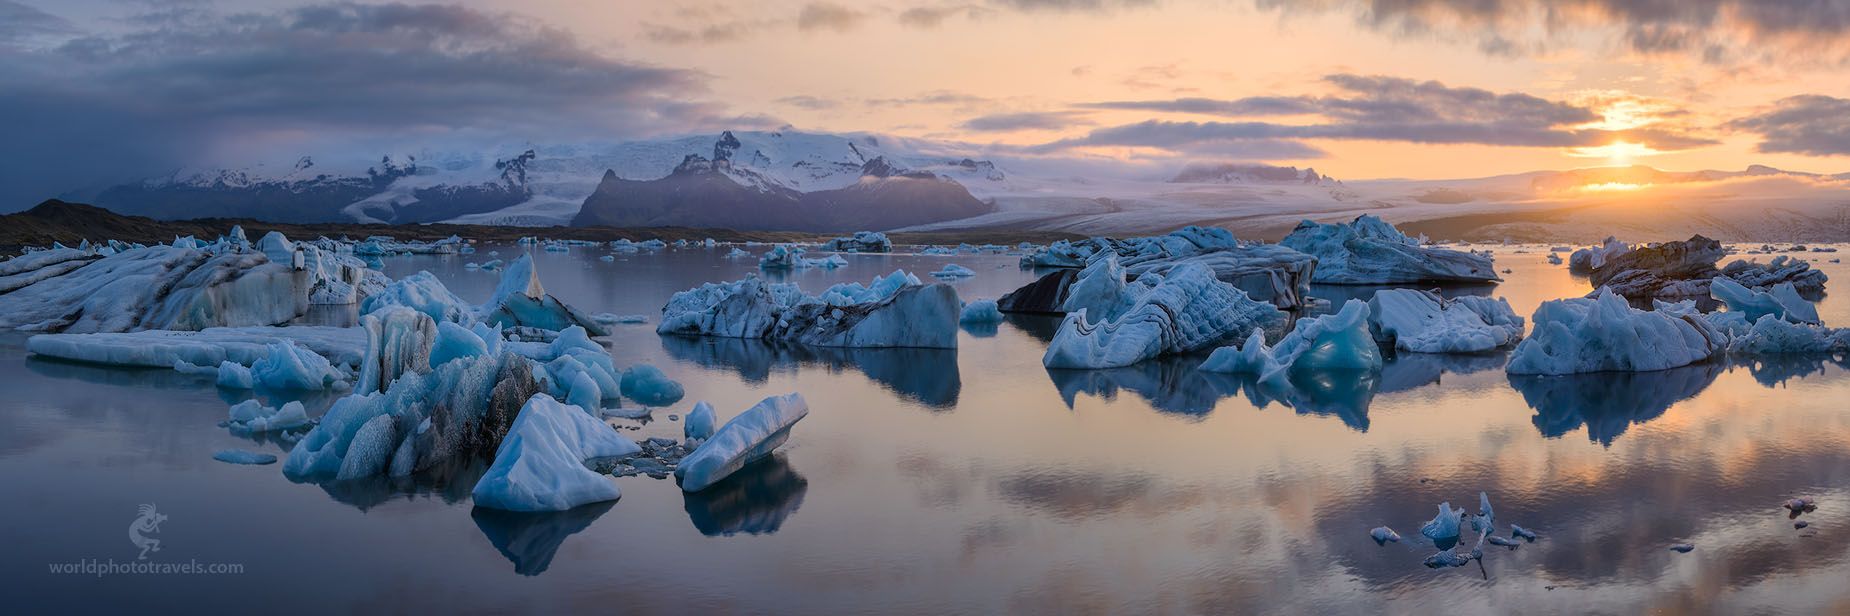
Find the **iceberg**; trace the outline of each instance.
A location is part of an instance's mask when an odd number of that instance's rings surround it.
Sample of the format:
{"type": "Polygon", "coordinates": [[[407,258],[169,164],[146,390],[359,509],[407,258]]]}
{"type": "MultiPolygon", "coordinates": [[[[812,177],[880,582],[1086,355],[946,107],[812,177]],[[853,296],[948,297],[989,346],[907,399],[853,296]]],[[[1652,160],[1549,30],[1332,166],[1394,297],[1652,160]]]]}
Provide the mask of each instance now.
{"type": "Polygon", "coordinates": [[[1385,289],[1377,291],[1369,301],[1369,325],[1375,339],[1393,345],[1401,351],[1428,353],[1467,353],[1484,352],[1514,344],[1523,338],[1525,320],[1514,313],[1507,300],[1475,296],[1463,296],[1448,300],[1434,292],[1406,289],[1385,289]]]}
{"type": "Polygon", "coordinates": [[[172,368],[180,365],[212,367],[229,362],[248,368],[270,355],[272,346],[284,341],[322,356],[335,365],[356,367],[361,364],[366,348],[366,336],[362,329],[313,326],[264,327],[212,328],[196,331],[150,330],[126,333],[64,334],[39,334],[27,339],[26,350],[37,355],[93,364],[132,367],[172,368]]]}
{"type": "Polygon", "coordinates": [[[783,244],[778,244],[759,258],[759,268],[763,270],[786,270],[798,268],[801,264],[804,249],[783,244]]]}
{"type": "Polygon", "coordinates": [[[232,464],[249,465],[266,465],[275,463],[278,459],[275,455],[263,453],[251,452],[243,450],[221,450],[212,455],[215,460],[232,464]]]}
{"type": "Polygon", "coordinates": [[[367,337],[366,353],[361,365],[356,393],[365,394],[382,391],[401,376],[410,373],[428,373],[431,367],[430,354],[437,336],[437,326],[429,316],[405,306],[393,305],[364,316],[361,321],[367,337]]]}
{"type": "Polygon", "coordinates": [[[485,322],[511,329],[528,328],[550,332],[558,332],[575,325],[582,327],[593,336],[604,336],[610,334],[606,327],[545,292],[530,255],[524,255],[507,266],[494,294],[488,303],[480,308],[485,322]]]}
{"type": "Polygon", "coordinates": [[[684,418],[684,438],[691,443],[703,441],[711,437],[715,430],[716,419],[713,407],[705,401],[699,401],[695,406],[684,418]]]}
{"type": "Polygon", "coordinates": [[[313,424],[306,414],[304,405],[298,401],[291,401],[278,408],[265,407],[254,398],[232,406],[229,411],[229,427],[234,430],[252,433],[259,433],[292,430],[309,426],[313,424]]]}
{"type": "Polygon", "coordinates": [[[584,462],[590,459],[631,455],[641,452],[641,447],[618,434],[613,428],[581,411],[542,394],[531,397],[520,410],[496,453],[494,462],[471,491],[476,506],[511,511],[565,511],[584,504],[615,500],[622,495],[612,478],[585,467],[584,462]]]}
{"type": "Polygon", "coordinates": [[[1792,283],[1784,282],[1773,285],[1770,292],[1755,291],[1726,277],[1712,279],[1710,291],[1713,298],[1725,304],[1730,312],[1740,313],[1747,322],[1755,322],[1763,316],[1771,315],[1777,318],[1795,323],[1818,324],[1820,320],[1815,306],[1800,296],[1792,283]]]}
{"type": "Polygon", "coordinates": [[[1060,307],[1065,301],[1066,287],[1079,276],[1074,270],[1087,267],[1107,255],[1116,255],[1129,281],[1148,274],[1165,275],[1184,262],[1208,266],[1217,278],[1244,291],[1254,300],[1269,302],[1282,309],[1297,309],[1309,301],[1309,285],[1318,261],[1313,257],[1284,246],[1239,242],[1226,229],[1189,226],[1166,235],[1120,239],[1099,237],[1078,242],[1060,241],[1022,256],[1021,266],[1062,268],[999,299],[999,307],[1003,312],[1066,313],[1060,307]]]}
{"type": "Polygon", "coordinates": [[[11,260],[0,278],[0,289],[13,288],[0,296],[0,327],[39,332],[87,333],[150,330],[198,330],[212,327],[274,325],[295,319],[308,309],[311,280],[307,274],[270,261],[259,252],[213,252],[209,250],[156,246],[130,249],[100,258],[72,256],[71,249],[46,251],[60,254],[11,260]]]}
{"type": "Polygon", "coordinates": [[[839,252],[879,253],[892,252],[893,244],[884,233],[867,231],[857,232],[851,236],[834,238],[821,245],[820,250],[839,252]]]}
{"type": "Polygon", "coordinates": [[[1670,298],[1703,296],[1708,294],[1709,280],[1720,274],[1714,265],[1726,252],[1719,242],[1697,234],[1686,240],[1640,247],[1608,257],[1601,265],[1588,270],[1589,279],[1595,288],[1605,287],[1622,296],[1630,298],[1670,298]]]}
{"type": "MultiPolygon", "coordinates": [[[[1107,368],[1128,366],[1161,355],[1197,351],[1283,317],[1272,304],[1254,301],[1238,288],[1217,279],[1207,266],[1189,262],[1173,269],[1166,275],[1150,275],[1140,278],[1136,284],[1123,286],[1118,300],[1105,311],[1116,315],[1091,320],[1087,307],[1066,315],[1042,359],[1047,368],[1107,368]]],[[[1122,284],[1121,273],[1110,268],[1088,269],[1094,277],[1103,275],[1105,287],[1122,284]]]]}
{"type": "Polygon", "coordinates": [[[1421,534],[1444,547],[1448,544],[1457,542],[1461,534],[1462,520],[1465,513],[1463,509],[1451,509],[1449,502],[1444,502],[1439,505],[1439,511],[1436,517],[1422,526],[1421,534]]]}
{"type": "Polygon", "coordinates": [[[1631,246],[1619,241],[1614,237],[1609,236],[1603,242],[1601,246],[1576,250],[1572,252],[1568,263],[1570,272],[1578,274],[1588,274],[1593,270],[1604,265],[1606,261],[1631,251],[1631,246]]]}
{"type": "Polygon", "coordinates": [[[1545,301],[1534,314],[1532,335],[1517,345],[1506,369],[1509,374],[1566,374],[1607,371],[1647,371],[1662,370],[1708,360],[1727,348],[1728,336],[1699,315],[1637,310],[1610,289],[1602,289],[1594,299],[1576,298],[1545,301]]]}
{"type": "Polygon", "coordinates": [[[808,414],[808,406],[800,394],[792,393],[767,398],[727,422],[691,452],[676,466],[674,474],[685,492],[698,492],[718,482],[752,462],[769,454],[788,439],[791,428],[808,414]]]}
{"type": "MultiPolygon", "coordinates": [[[[1850,328],[1830,328],[1815,324],[1795,323],[1771,314],[1761,316],[1743,331],[1734,335],[1728,344],[1728,351],[1733,354],[1748,356],[1760,356],[1790,354],[1830,354],[1835,355],[1850,353],[1850,328]]],[[[1715,313],[1708,316],[1712,322],[1728,313],[1715,313]]]]}
{"type": "Polygon", "coordinates": [[[645,364],[639,364],[624,371],[620,386],[622,396],[638,402],[644,405],[658,407],[668,405],[680,400],[685,392],[680,384],[670,379],[658,368],[645,364]]]}
{"type": "Polygon", "coordinates": [[[1385,526],[1381,526],[1371,530],[1370,535],[1378,545],[1383,545],[1390,542],[1400,542],[1401,536],[1390,528],[1385,526]]]}
{"type": "Polygon", "coordinates": [[[1307,220],[1301,222],[1280,244],[1315,257],[1317,261],[1312,282],[1335,284],[1473,283],[1499,281],[1490,256],[1421,245],[1419,240],[1406,236],[1390,224],[1372,215],[1361,215],[1351,223],[1321,224],[1307,220]]]}
{"type": "Polygon", "coordinates": [[[989,324],[998,323],[1003,320],[1002,314],[998,309],[996,300],[986,299],[977,299],[965,304],[959,316],[959,322],[963,324],[989,324]]]}
{"type": "Polygon", "coordinates": [[[1721,275],[1751,289],[1767,289],[1781,283],[1790,283],[1800,294],[1815,294],[1823,292],[1828,277],[1823,271],[1812,269],[1810,264],[1803,260],[1784,255],[1779,255],[1766,264],[1740,260],[1733,261],[1721,269],[1721,275]]]}
{"type": "MultiPolygon", "coordinates": [[[[249,367],[230,361],[222,361],[217,370],[216,384],[221,388],[249,390],[255,388],[255,380],[249,367]]],[[[192,365],[181,362],[175,368],[192,365]]]]}
{"type": "Polygon", "coordinates": [[[946,264],[939,270],[931,273],[931,276],[942,279],[951,279],[972,277],[976,275],[974,271],[966,267],[955,264],[946,264]]]}
{"type": "MultiPolygon", "coordinates": [[[[296,345],[293,341],[286,338],[271,345],[269,355],[255,361],[248,372],[256,386],[276,390],[313,390],[324,389],[339,383],[344,383],[347,377],[332,366],[326,358],[315,352],[296,345]]],[[[220,365],[222,376],[224,363],[220,365]]]]}
{"type": "Polygon", "coordinates": [[[1277,345],[1269,348],[1264,344],[1263,331],[1255,330],[1243,347],[1223,347],[1215,350],[1199,369],[1208,372],[1257,374],[1262,383],[1283,387],[1290,386],[1289,371],[1337,372],[1372,372],[1380,369],[1383,364],[1379,348],[1369,330],[1369,303],[1350,299],[1337,313],[1298,320],[1291,331],[1282,338],[1277,345]]]}
{"type": "Polygon", "coordinates": [[[360,314],[370,314],[391,305],[404,305],[425,314],[437,322],[469,323],[475,319],[475,308],[452,293],[433,275],[426,270],[387,284],[382,290],[367,297],[361,305],[360,314]]]}
{"type": "Polygon", "coordinates": [[[711,283],[673,295],[663,309],[657,332],[666,335],[691,335],[773,340],[831,347],[901,347],[956,348],[957,321],[961,306],[952,287],[942,283],[924,285],[901,269],[887,276],[875,278],[870,286],[852,283],[834,285],[815,297],[804,294],[792,283],[768,283],[754,276],[733,282],[711,283]]]}

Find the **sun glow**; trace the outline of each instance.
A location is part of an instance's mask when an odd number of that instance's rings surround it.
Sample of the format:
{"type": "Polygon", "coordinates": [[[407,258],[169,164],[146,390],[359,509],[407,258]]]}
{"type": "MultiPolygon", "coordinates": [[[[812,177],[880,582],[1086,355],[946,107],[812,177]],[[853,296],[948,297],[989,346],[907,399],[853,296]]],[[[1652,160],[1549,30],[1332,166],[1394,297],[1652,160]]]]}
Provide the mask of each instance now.
{"type": "Polygon", "coordinates": [[[1629,192],[1642,190],[1653,186],[1653,184],[1647,183],[1604,182],[1584,185],[1578,188],[1584,192],[1629,192]]]}
{"type": "Polygon", "coordinates": [[[1655,155],[1661,153],[1647,145],[1622,141],[1616,141],[1609,145],[1603,146],[1576,148],[1568,152],[1571,156],[1583,158],[1603,158],[1612,166],[1628,166],[1634,163],[1639,158],[1655,155]]]}

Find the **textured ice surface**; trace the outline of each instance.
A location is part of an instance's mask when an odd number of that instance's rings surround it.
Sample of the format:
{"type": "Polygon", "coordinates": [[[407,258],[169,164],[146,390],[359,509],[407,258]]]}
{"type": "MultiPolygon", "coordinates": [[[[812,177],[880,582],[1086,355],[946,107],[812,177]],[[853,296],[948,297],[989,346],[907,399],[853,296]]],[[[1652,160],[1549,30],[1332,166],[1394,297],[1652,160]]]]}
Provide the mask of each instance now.
{"type": "Polygon", "coordinates": [[[1350,223],[1321,224],[1305,219],[1280,244],[1318,258],[1312,282],[1336,284],[1385,284],[1451,282],[1489,282],[1499,280],[1489,256],[1422,245],[1417,239],[1408,237],[1386,222],[1371,215],[1361,215],[1350,223]]]}
{"type": "Polygon", "coordinates": [[[213,455],[213,459],[227,463],[245,465],[266,465],[275,463],[277,459],[276,455],[239,450],[220,450],[213,455]]]}
{"type": "Polygon", "coordinates": [[[868,285],[853,283],[834,285],[816,297],[803,294],[793,283],[768,283],[754,276],[734,282],[704,284],[700,287],[675,294],[664,307],[657,333],[775,340],[833,347],[906,347],[955,348],[960,304],[954,291],[946,284],[924,285],[903,270],[874,280],[868,285]]]}
{"type": "Polygon", "coordinates": [[[1816,307],[1799,295],[1793,284],[1784,282],[1773,285],[1770,291],[1756,291],[1725,277],[1719,277],[1712,280],[1710,290],[1713,298],[1725,304],[1730,312],[1740,313],[1747,322],[1755,322],[1763,316],[1770,315],[1790,322],[1816,324],[1820,322],[1816,307]]]}
{"type": "Polygon", "coordinates": [[[648,406],[664,406],[680,400],[685,393],[681,384],[670,379],[658,368],[645,364],[639,364],[624,371],[620,384],[622,396],[648,406]]]}
{"type": "Polygon", "coordinates": [[[129,249],[101,258],[73,254],[70,248],[1,269],[0,289],[13,288],[0,296],[0,328],[15,328],[29,331],[78,333],[131,331],[148,329],[197,330],[209,327],[271,325],[292,320],[307,310],[311,280],[308,274],[271,262],[262,252],[220,252],[163,246],[129,249]]]}
{"type": "Polygon", "coordinates": [[[1371,530],[1370,535],[1377,543],[1383,545],[1390,542],[1397,542],[1401,540],[1401,536],[1390,528],[1382,526],[1371,530]]]}
{"type": "Polygon", "coordinates": [[[788,439],[791,428],[808,414],[808,406],[800,394],[793,393],[768,398],[728,421],[676,466],[675,474],[685,492],[698,492],[729,476],[751,462],[769,454],[788,439]]]}
{"type": "Polygon", "coordinates": [[[1582,274],[1590,273],[1594,269],[1603,266],[1606,261],[1630,251],[1632,247],[1610,236],[1604,240],[1601,246],[1577,250],[1572,253],[1569,260],[1569,268],[1571,272],[1582,274]]]}
{"type": "Polygon", "coordinates": [[[574,325],[582,327],[595,336],[609,335],[608,329],[602,324],[546,293],[530,256],[524,255],[507,266],[494,294],[488,303],[480,308],[485,322],[508,328],[524,327],[553,332],[558,332],[574,325]]]}
{"type": "Polygon", "coordinates": [[[1607,371],[1647,371],[1668,369],[1709,359],[1727,347],[1727,335],[1699,315],[1639,310],[1631,307],[1623,297],[1603,289],[1594,299],[1573,298],[1545,301],[1536,311],[1531,335],[1516,346],[1507,368],[1510,374],[1565,374],[1607,371]]]}
{"type": "MultiPolygon", "coordinates": [[[[216,384],[220,387],[232,389],[253,389],[256,384],[249,367],[230,361],[222,361],[217,370],[216,384]]],[[[192,365],[182,362],[182,365],[192,365]]]]}
{"type": "Polygon", "coordinates": [[[880,232],[860,231],[851,236],[834,238],[820,245],[820,250],[842,252],[882,253],[891,252],[893,244],[885,234],[880,232]]]}
{"type": "Polygon", "coordinates": [[[618,499],[621,493],[613,479],[586,467],[584,463],[588,459],[629,455],[642,451],[638,445],[617,433],[613,428],[576,408],[562,404],[548,396],[536,394],[522,407],[496,453],[494,462],[471,491],[476,506],[513,511],[563,511],[584,504],[618,499]]]}
{"type": "Polygon", "coordinates": [[[1262,333],[1255,330],[1243,347],[1220,347],[1201,365],[1200,371],[1257,374],[1261,381],[1278,386],[1289,386],[1288,372],[1295,370],[1323,372],[1350,372],[1378,370],[1382,365],[1379,348],[1369,330],[1369,303],[1350,299],[1337,313],[1308,318],[1300,318],[1276,346],[1266,347],[1262,333]]]}
{"type": "MultiPolygon", "coordinates": [[[[1240,243],[1226,229],[1190,226],[1165,235],[1122,239],[1100,237],[1076,242],[1061,240],[1043,248],[1035,248],[1021,258],[1023,267],[1084,268],[1108,254],[1116,255],[1128,278],[1134,280],[1146,274],[1166,275],[1173,268],[1185,263],[1205,265],[1221,280],[1245,291],[1251,298],[1288,309],[1300,307],[1308,297],[1308,287],[1317,261],[1311,256],[1277,244],[1240,243]]],[[[1023,305],[1020,299],[1002,302],[1006,310],[1026,312],[1070,312],[1056,309],[1062,297],[1053,297],[1047,305],[1023,305]]]]}
{"type": "Polygon", "coordinates": [[[322,389],[345,381],[346,376],[332,366],[330,362],[320,354],[295,344],[292,340],[286,338],[270,345],[269,353],[252,364],[250,374],[256,386],[271,389],[294,390],[311,390],[322,389]]]}
{"type": "Polygon", "coordinates": [[[380,391],[404,374],[429,372],[431,366],[430,355],[437,336],[437,326],[429,316],[405,306],[393,305],[362,317],[361,321],[367,337],[366,353],[362,361],[356,391],[362,394],[380,391]]]}
{"type": "Polygon", "coordinates": [[[964,305],[959,318],[959,323],[975,324],[999,323],[1004,319],[998,309],[996,300],[990,299],[977,299],[969,302],[964,305]]]}
{"type": "Polygon", "coordinates": [[[1458,540],[1461,533],[1462,518],[1465,512],[1462,508],[1458,509],[1452,509],[1448,501],[1439,505],[1439,511],[1437,516],[1423,525],[1421,529],[1421,534],[1436,542],[1445,542],[1458,540]]]}
{"type": "Polygon", "coordinates": [[[454,322],[444,321],[437,324],[437,335],[430,352],[428,361],[434,368],[457,358],[482,356],[489,354],[489,344],[481,335],[454,322]]]}
{"type": "MultiPolygon", "coordinates": [[[[1101,368],[1122,367],[1162,355],[1203,349],[1282,317],[1272,304],[1252,300],[1243,291],[1217,279],[1206,265],[1191,263],[1176,267],[1166,275],[1146,275],[1133,284],[1124,286],[1113,317],[1100,316],[1095,322],[1087,308],[1066,315],[1043,357],[1043,365],[1050,368],[1101,368]]],[[[1111,268],[1087,269],[1090,273],[1074,286],[1085,284],[1087,277],[1105,277],[1104,288],[1123,284],[1122,272],[1111,268]]],[[[1096,294],[1101,305],[1110,294],[1102,290],[1096,294]]]]}
{"type": "Polygon", "coordinates": [[[467,324],[475,319],[475,308],[449,291],[436,277],[428,272],[422,271],[390,283],[379,292],[367,297],[361,305],[361,314],[371,313],[390,305],[401,305],[410,307],[425,314],[437,322],[451,322],[467,324]]]}
{"type": "Polygon", "coordinates": [[[711,405],[704,401],[699,401],[695,406],[684,418],[684,437],[690,441],[703,441],[711,437],[715,431],[716,423],[715,411],[711,405]]]}
{"type": "Polygon", "coordinates": [[[1376,339],[1393,343],[1396,348],[1405,351],[1431,353],[1483,352],[1517,343],[1523,336],[1524,319],[1516,315],[1506,300],[1472,296],[1446,299],[1433,292],[1407,289],[1385,289],[1376,292],[1369,302],[1370,311],[1369,322],[1376,339]]]}
{"type": "Polygon", "coordinates": [[[27,339],[27,348],[31,353],[62,359],[104,365],[169,368],[181,363],[197,366],[218,366],[227,361],[248,367],[270,354],[272,345],[285,340],[328,359],[333,364],[358,367],[366,350],[366,334],[362,329],[313,326],[289,326],[285,327],[212,328],[199,331],[172,331],[154,330],[126,333],[72,334],[40,334],[27,339]]]}
{"type": "Polygon", "coordinates": [[[291,401],[278,408],[264,407],[257,399],[243,401],[229,408],[229,425],[232,429],[256,433],[288,430],[307,427],[312,423],[306,414],[304,405],[298,401],[291,401]]]}
{"type": "Polygon", "coordinates": [[[967,267],[956,264],[945,264],[941,269],[930,273],[934,277],[944,279],[966,278],[975,276],[976,272],[967,267]]]}

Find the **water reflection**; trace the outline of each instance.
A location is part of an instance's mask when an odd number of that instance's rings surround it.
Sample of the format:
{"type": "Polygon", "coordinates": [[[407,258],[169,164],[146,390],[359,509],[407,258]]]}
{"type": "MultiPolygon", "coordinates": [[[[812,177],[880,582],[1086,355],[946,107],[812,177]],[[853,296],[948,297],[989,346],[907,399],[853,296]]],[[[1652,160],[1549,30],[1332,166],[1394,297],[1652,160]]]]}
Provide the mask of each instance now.
{"type": "Polygon", "coordinates": [[[291,482],[313,484],[320,488],[334,501],[365,511],[394,500],[413,500],[421,498],[434,498],[446,504],[454,505],[470,500],[473,487],[487,471],[487,464],[478,459],[465,462],[443,466],[408,477],[392,477],[381,475],[350,479],[287,477],[291,482]]]}
{"type": "Polygon", "coordinates": [[[951,349],[893,348],[889,349],[817,347],[732,338],[660,336],[661,345],[670,357],[706,368],[735,371],[749,384],[763,384],[773,372],[794,374],[800,367],[817,366],[835,374],[851,367],[902,397],[933,408],[948,409],[956,405],[961,388],[956,351],[951,349]]]}
{"type": "Polygon", "coordinates": [[[802,504],[809,483],[790,466],[785,457],[780,454],[756,462],[704,490],[694,493],[684,493],[684,508],[695,528],[705,536],[730,536],[740,533],[755,535],[775,533],[802,504]]]}
{"type": "MultiPolygon", "coordinates": [[[[1378,290],[1408,288],[1408,285],[1349,285],[1311,284],[1310,289],[1310,296],[1328,301],[1330,310],[1339,308],[1349,300],[1369,301],[1378,290]]],[[[1452,285],[1431,285],[1424,287],[1437,291],[1442,297],[1451,298],[1470,295],[1479,296],[1490,296],[1498,289],[1496,284],[1454,284],[1452,285]]]]}
{"type": "Polygon", "coordinates": [[[1531,421],[1545,437],[1558,437],[1585,425],[1589,440],[1609,446],[1633,424],[1640,424],[1656,419],[1676,403],[1692,398],[1712,384],[1725,368],[1721,361],[1651,372],[1608,372],[1570,375],[1509,375],[1509,382],[1537,414],[1531,421]]]}
{"type": "Polygon", "coordinates": [[[1235,375],[1198,371],[1198,367],[1205,358],[1198,356],[1166,356],[1121,368],[1094,370],[1048,369],[1047,373],[1068,408],[1072,409],[1078,396],[1083,394],[1109,401],[1115,400],[1120,390],[1132,392],[1147,401],[1153,408],[1164,412],[1198,416],[1210,413],[1220,399],[1237,395],[1241,388],[1241,381],[1235,375]]]}
{"type": "Polygon", "coordinates": [[[588,504],[561,512],[516,512],[480,507],[473,508],[470,515],[480,531],[501,554],[514,564],[516,573],[527,576],[536,576],[546,571],[561,546],[568,537],[584,530],[615,505],[615,501],[588,504]]]}
{"type": "MultiPolygon", "coordinates": [[[[1444,374],[1469,374],[1493,370],[1501,370],[1507,362],[1507,353],[1464,354],[1401,353],[1388,357],[1380,376],[1379,393],[1395,393],[1441,383],[1444,374]]],[[[1384,350],[1387,354],[1392,352],[1392,348],[1384,350]]]]}
{"type": "Polygon", "coordinates": [[[1746,368],[1757,382],[1769,388],[1785,386],[1788,381],[1824,374],[1826,365],[1834,365],[1840,368],[1850,368],[1850,361],[1827,355],[1793,355],[1770,355],[1752,359],[1738,360],[1738,364],[1746,368]]]}
{"type": "Polygon", "coordinates": [[[1136,394],[1158,411],[1198,417],[1208,415],[1223,398],[1242,396],[1255,408],[1263,409],[1276,402],[1301,414],[1334,417],[1355,430],[1366,432],[1369,426],[1368,409],[1376,394],[1402,391],[1438,382],[1445,372],[1467,373],[1500,368],[1505,358],[1499,355],[1457,356],[1406,354],[1389,363],[1378,373],[1363,371],[1293,371],[1288,387],[1260,383],[1257,376],[1204,372],[1197,369],[1205,358],[1199,355],[1162,357],[1123,368],[1096,370],[1046,370],[1066,406],[1071,409],[1081,394],[1113,402],[1121,390],[1136,394]]]}

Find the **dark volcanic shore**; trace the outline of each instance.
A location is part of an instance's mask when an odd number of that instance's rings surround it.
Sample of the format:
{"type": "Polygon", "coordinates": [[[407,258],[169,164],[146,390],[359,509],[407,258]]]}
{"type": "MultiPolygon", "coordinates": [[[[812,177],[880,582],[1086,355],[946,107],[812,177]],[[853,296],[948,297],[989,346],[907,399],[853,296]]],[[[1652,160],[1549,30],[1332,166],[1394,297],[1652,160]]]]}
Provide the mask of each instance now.
{"type": "MultiPolygon", "coordinates": [[[[624,239],[639,241],[651,239],[698,241],[709,237],[722,242],[819,242],[845,234],[676,227],[524,227],[436,224],[287,224],[235,218],[208,218],[185,220],[163,220],[123,215],[98,207],[53,199],[20,213],[0,215],[0,254],[16,254],[27,246],[50,246],[54,241],[74,246],[86,239],[94,243],[111,239],[146,244],[171,242],[174,237],[192,235],[206,240],[226,234],[233,225],[242,226],[252,241],[274,229],[295,240],[320,237],[361,239],[375,235],[391,236],[400,240],[437,240],[454,235],[483,242],[511,242],[523,237],[601,241],[624,239]]],[[[1062,239],[1081,239],[1081,234],[1010,230],[887,234],[896,244],[1013,244],[1024,241],[1043,244],[1062,239]]]]}

